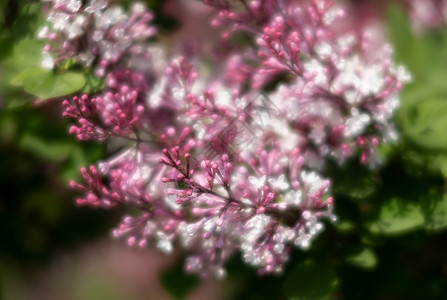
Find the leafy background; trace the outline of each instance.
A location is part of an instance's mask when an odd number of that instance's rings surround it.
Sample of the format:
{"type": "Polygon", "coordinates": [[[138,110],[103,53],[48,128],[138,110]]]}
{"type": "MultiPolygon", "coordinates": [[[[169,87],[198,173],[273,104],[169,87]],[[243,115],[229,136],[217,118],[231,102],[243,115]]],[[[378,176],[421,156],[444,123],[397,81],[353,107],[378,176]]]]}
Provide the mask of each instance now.
{"type": "MultiPolygon", "coordinates": [[[[243,265],[239,256],[233,258],[228,265],[229,277],[222,283],[209,278],[203,281],[182,272],[180,252],[169,258],[150,250],[140,251],[130,249],[108,239],[109,229],[119,220],[120,212],[78,208],[73,205],[74,193],[67,188],[68,179],[77,179],[79,167],[100,159],[107,151],[103,145],[96,143],[79,143],[67,134],[68,123],[60,117],[61,109],[59,100],[35,101],[36,96],[41,99],[51,99],[77,92],[90,92],[101,86],[101,82],[93,78],[87,70],[70,68],[70,72],[49,72],[38,68],[42,44],[33,37],[44,18],[31,0],[0,1],[0,289],[0,299],[113,299],[357,299],[447,299],[447,33],[441,30],[415,36],[403,11],[395,4],[387,5],[384,15],[385,24],[395,51],[396,59],[411,71],[414,80],[403,90],[401,107],[395,119],[401,135],[399,143],[381,148],[385,162],[382,168],[372,173],[353,162],[342,167],[330,166],[326,172],[332,178],[339,222],[335,225],[327,224],[326,229],[309,251],[295,250],[283,276],[258,277],[252,269],[243,265]]],[[[156,23],[166,32],[172,31],[177,23],[162,11],[163,1],[148,1],[148,5],[156,12],[156,23]]]]}

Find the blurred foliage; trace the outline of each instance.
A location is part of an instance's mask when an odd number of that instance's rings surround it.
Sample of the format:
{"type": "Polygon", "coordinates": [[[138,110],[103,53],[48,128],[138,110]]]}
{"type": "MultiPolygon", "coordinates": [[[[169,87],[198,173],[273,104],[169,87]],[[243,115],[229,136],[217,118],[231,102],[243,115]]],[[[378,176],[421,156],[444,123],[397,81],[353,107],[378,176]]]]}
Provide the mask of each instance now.
{"type": "MultiPolygon", "coordinates": [[[[244,265],[239,256],[232,259],[228,267],[229,276],[222,284],[226,286],[227,299],[447,299],[447,196],[446,189],[447,167],[447,83],[447,33],[439,31],[417,36],[413,34],[403,11],[397,6],[390,5],[387,14],[387,25],[397,60],[408,68],[413,76],[413,82],[403,89],[401,107],[395,119],[402,137],[398,144],[382,148],[384,167],[370,173],[353,161],[342,167],[329,166],[325,173],[333,179],[333,192],[337,201],[336,210],[340,222],[334,224],[327,224],[327,228],[309,251],[293,250],[291,260],[281,276],[258,277],[254,270],[244,265]]],[[[90,93],[100,88],[103,82],[77,66],[68,66],[69,72],[53,72],[39,68],[42,43],[35,39],[35,33],[43,19],[36,6],[27,1],[10,1],[0,1],[0,231],[2,238],[0,245],[0,298],[15,299],[7,292],[20,287],[20,279],[32,268],[38,268],[50,262],[58,251],[72,249],[94,237],[104,236],[118,217],[115,213],[78,208],[73,206],[74,193],[66,188],[68,180],[79,178],[78,169],[103,157],[105,150],[102,145],[94,143],[79,143],[67,134],[67,122],[61,119],[60,97],[80,91],[90,93]],[[46,101],[35,103],[35,96],[46,101]]],[[[176,299],[184,298],[197,286],[199,279],[193,276],[184,275],[180,264],[176,264],[161,274],[160,282],[176,299]]],[[[95,280],[86,280],[77,297],[81,299],[127,299],[98,275],[95,280]]],[[[175,29],[176,22],[161,12],[163,1],[148,1],[148,5],[156,12],[156,22],[164,33],[175,29]]]]}
{"type": "MultiPolygon", "coordinates": [[[[34,97],[23,91],[23,87],[18,86],[20,73],[25,83],[25,72],[36,69],[40,58],[42,43],[35,40],[35,33],[44,18],[35,6],[29,1],[13,1],[0,1],[0,234],[2,238],[0,245],[0,299],[17,299],[17,292],[21,290],[30,271],[43,268],[62,251],[73,251],[87,241],[105,235],[120,217],[115,213],[74,207],[75,193],[68,188],[69,179],[79,179],[79,168],[100,159],[104,153],[103,145],[91,143],[80,144],[67,133],[68,122],[60,118],[61,110],[59,101],[51,101],[35,106],[34,97]]],[[[62,92],[45,87],[49,92],[38,96],[45,98],[65,95],[75,90],[71,84],[62,92]]],[[[67,76],[56,79],[58,87],[67,76]]],[[[48,73],[46,79],[56,75],[48,73]]]]}

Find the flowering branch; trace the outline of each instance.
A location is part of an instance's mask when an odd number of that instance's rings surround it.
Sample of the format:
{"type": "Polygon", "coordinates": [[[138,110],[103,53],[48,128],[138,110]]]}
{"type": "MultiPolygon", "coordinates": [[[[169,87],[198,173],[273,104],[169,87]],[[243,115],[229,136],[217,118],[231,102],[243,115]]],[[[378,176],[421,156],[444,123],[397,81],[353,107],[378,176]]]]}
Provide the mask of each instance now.
{"type": "Polygon", "coordinates": [[[200,52],[208,46],[204,40],[195,54],[177,51],[173,58],[165,57],[163,48],[146,40],[157,32],[148,23],[153,17],[141,4],[135,4],[128,13],[117,7],[108,7],[104,1],[51,0],[47,9],[49,25],[39,35],[46,40],[44,65],[50,68],[70,59],[95,70],[97,76],[105,77],[105,88],[97,94],[80,96],[63,102],[65,116],[75,119],[77,123],[68,130],[79,139],[108,141],[118,153],[95,166],[81,170],[85,184],[70,183],[86,195],[78,199],[79,205],[136,207],[140,213],[133,216],[126,216],[113,232],[114,237],[126,237],[128,245],[144,247],[151,241],[163,252],[171,253],[177,244],[187,251],[186,271],[225,277],[224,264],[233,253],[240,252],[246,263],[257,268],[260,274],[282,271],[292,247],[309,248],[316,235],[324,229],[323,219],[335,220],[329,180],[320,175],[329,159],[340,163],[357,156],[364,165],[376,166],[379,162],[376,150],[380,143],[397,139],[391,119],[399,103],[398,92],[409,77],[404,68],[393,65],[389,45],[376,46],[368,28],[355,29],[349,14],[330,1],[254,0],[247,1],[205,0],[212,12],[211,25],[222,31],[220,44],[229,45],[236,34],[243,34],[256,42],[234,44],[228,54],[200,52]]]}

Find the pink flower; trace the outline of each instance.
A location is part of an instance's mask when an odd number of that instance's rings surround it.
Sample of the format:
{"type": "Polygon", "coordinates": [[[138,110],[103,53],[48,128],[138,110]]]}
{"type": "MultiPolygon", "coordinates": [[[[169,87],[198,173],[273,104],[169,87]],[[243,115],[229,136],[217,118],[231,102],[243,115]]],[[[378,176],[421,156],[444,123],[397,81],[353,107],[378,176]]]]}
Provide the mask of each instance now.
{"type": "Polygon", "coordinates": [[[129,245],[143,247],[153,244],[164,253],[171,253],[178,244],[188,253],[186,271],[225,277],[225,262],[236,252],[241,253],[245,262],[257,268],[260,274],[281,272],[293,247],[308,249],[314,239],[324,228],[323,219],[336,221],[330,189],[331,182],[321,174],[329,159],[341,164],[354,157],[373,168],[380,162],[375,150],[379,144],[398,138],[391,120],[399,104],[398,92],[409,77],[404,68],[393,65],[389,45],[378,45],[369,27],[351,28],[354,23],[345,12],[329,0],[299,1],[252,0],[248,1],[206,0],[213,16],[211,23],[220,37],[220,45],[229,52],[209,53],[210,46],[204,40],[193,52],[182,46],[172,57],[162,55],[163,50],[145,42],[156,31],[148,24],[153,16],[138,4],[128,14],[116,7],[108,7],[101,1],[90,1],[71,12],[61,1],[53,1],[48,17],[52,27],[40,35],[52,41],[45,51],[54,55],[56,63],[71,58],[96,70],[96,74],[105,78],[105,87],[96,95],[86,95],[64,101],[65,115],[78,121],[69,130],[80,140],[96,139],[110,141],[117,154],[88,169],[82,169],[84,184],[70,184],[85,193],[77,204],[104,207],[119,206],[135,208],[140,214],[125,217],[113,232],[113,236],[126,238],[129,245]],[[74,32],[74,20],[83,16],[88,27],[82,21],[74,32]],[[338,22],[342,17],[348,20],[345,30],[338,22]],[[247,41],[233,43],[240,36],[248,37],[247,41]],[[87,48],[79,42],[81,37],[87,41],[87,48]]]}

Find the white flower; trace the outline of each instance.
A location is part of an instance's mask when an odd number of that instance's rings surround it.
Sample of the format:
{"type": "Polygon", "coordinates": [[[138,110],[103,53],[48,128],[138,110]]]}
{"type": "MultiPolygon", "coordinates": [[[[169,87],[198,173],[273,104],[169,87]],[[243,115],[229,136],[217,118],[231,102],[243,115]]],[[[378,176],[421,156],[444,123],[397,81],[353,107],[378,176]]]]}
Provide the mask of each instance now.
{"type": "Polygon", "coordinates": [[[173,249],[173,246],[171,241],[169,240],[167,235],[161,231],[157,231],[156,234],[156,236],[158,240],[156,245],[158,249],[164,253],[168,254],[172,253],[173,249]]]}
{"type": "Polygon", "coordinates": [[[314,194],[318,192],[322,187],[324,183],[324,180],[315,172],[302,171],[301,174],[301,179],[303,180],[305,187],[309,189],[309,194],[314,194]]]}
{"type": "Polygon", "coordinates": [[[287,205],[294,206],[298,207],[301,203],[302,199],[302,191],[300,190],[296,191],[294,190],[290,190],[283,198],[283,203],[284,201],[287,205]]]}
{"type": "Polygon", "coordinates": [[[313,83],[317,85],[324,86],[327,84],[327,78],[324,66],[319,62],[315,59],[313,59],[306,62],[303,65],[306,72],[306,73],[314,75],[313,83]]]}
{"type": "Polygon", "coordinates": [[[281,191],[285,190],[289,188],[289,184],[287,183],[285,179],[285,175],[283,174],[281,174],[279,178],[275,180],[276,179],[270,178],[269,177],[268,182],[275,188],[281,191]]]}
{"type": "Polygon", "coordinates": [[[347,119],[345,124],[346,126],[344,133],[344,136],[348,138],[352,138],[361,134],[365,129],[371,122],[371,118],[368,114],[364,113],[360,113],[356,108],[352,108],[351,111],[351,117],[347,119]]]}
{"type": "Polygon", "coordinates": [[[42,54],[42,59],[41,66],[46,69],[52,70],[54,66],[54,60],[52,56],[48,52],[44,51],[42,54]]]}
{"type": "Polygon", "coordinates": [[[258,189],[260,189],[264,187],[266,180],[266,175],[261,176],[263,177],[258,178],[251,176],[248,177],[249,182],[253,185],[258,189]]]}
{"type": "Polygon", "coordinates": [[[48,18],[48,21],[52,23],[52,26],[54,30],[59,31],[63,31],[68,25],[69,15],[65,13],[59,12],[54,12],[56,13],[51,13],[48,18]]]}
{"type": "Polygon", "coordinates": [[[79,10],[82,5],[82,1],[80,0],[60,0],[59,2],[67,8],[71,13],[75,13],[79,11],[79,10]]]}
{"type": "Polygon", "coordinates": [[[44,26],[44,27],[40,29],[37,35],[38,38],[41,39],[46,39],[49,32],[49,30],[48,26],[44,26]]]}
{"type": "Polygon", "coordinates": [[[76,16],[72,23],[66,26],[65,30],[64,30],[67,35],[69,40],[73,39],[83,34],[84,32],[84,27],[87,21],[84,15],[79,15],[77,16],[76,16]]]}
{"type": "Polygon", "coordinates": [[[259,236],[265,229],[268,223],[270,222],[271,218],[266,215],[262,214],[258,214],[248,220],[245,224],[245,229],[246,227],[247,231],[241,235],[241,236],[243,243],[253,244],[257,239],[259,236]]]}
{"type": "Polygon", "coordinates": [[[91,0],[90,5],[85,8],[85,12],[99,16],[102,12],[103,9],[107,6],[107,2],[103,0],[91,0]]]}

